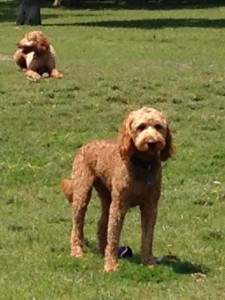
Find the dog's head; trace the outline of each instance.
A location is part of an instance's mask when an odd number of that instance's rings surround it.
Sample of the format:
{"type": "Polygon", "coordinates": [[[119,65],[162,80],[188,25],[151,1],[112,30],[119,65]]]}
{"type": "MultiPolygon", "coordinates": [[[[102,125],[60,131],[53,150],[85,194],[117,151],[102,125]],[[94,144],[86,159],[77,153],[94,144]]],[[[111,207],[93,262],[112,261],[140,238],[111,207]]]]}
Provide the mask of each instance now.
{"type": "Polygon", "coordinates": [[[49,43],[48,38],[40,31],[33,31],[28,33],[17,43],[17,47],[23,50],[21,51],[25,54],[27,54],[34,51],[35,52],[43,52],[48,51],[50,46],[49,43]]]}
{"type": "Polygon", "coordinates": [[[162,112],[152,108],[144,107],[138,110],[130,112],[122,124],[119,134],[119,141],[120,153],[123,160],[125,160],[130,157],[136,152],[138,152],[145,155],[146,158],[151,158],[159,154],[161,161],[165,161],[171,157],[173,148],[172,143],[172,138],[168,123],[168,120],[165,114],[162,112]]]}

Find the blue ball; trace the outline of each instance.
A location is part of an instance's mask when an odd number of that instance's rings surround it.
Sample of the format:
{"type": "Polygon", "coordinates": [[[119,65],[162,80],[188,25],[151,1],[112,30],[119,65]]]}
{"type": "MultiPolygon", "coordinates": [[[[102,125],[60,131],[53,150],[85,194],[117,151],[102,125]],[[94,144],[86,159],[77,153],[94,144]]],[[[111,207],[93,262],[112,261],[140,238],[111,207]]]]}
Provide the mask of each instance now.
{"type": "Polygon", "coordinates": [[[128,246],[120,246],[118,249],[118,257],[121,258],[125,258],[132,257],[133,255],[132,249],[128,246]]]}

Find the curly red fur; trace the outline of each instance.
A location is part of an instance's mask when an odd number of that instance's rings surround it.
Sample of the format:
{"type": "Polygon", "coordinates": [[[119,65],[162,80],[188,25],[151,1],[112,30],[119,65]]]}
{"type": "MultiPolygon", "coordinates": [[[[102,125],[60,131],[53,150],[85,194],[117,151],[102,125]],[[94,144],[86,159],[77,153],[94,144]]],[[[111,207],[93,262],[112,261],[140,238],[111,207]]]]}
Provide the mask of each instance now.
{"type": "Polygon", "coordinates": [[[26,35],[28,41],[35,41],[37,43],[36,48],[37,51],[48,51],[50,47],[50,45],[47,36],[45,35],[40,31],[35,31],[37,32],[31,32],[26,35]]]}
{"type": "Polygon", "coordinates": [[[49,42],[48,37],[40,31],[33,31],[26,34],[17,44],[18,49],[14,55],[15,62],[19,65],[21,69],[25,70],[27,76],[31,77],[32,79],[36,80],[41,78],[41,76],[46,77],[51,76],[57,78],[61,78],[64,76],[55,68],[55,51],[53,47],[49,42]]]}
{"type": "Polygon", "coordinates": [[[170,130],[168,126],[167,130],[166,139],[166,143],[165,148],[161,151],[160,155],[161,161],[165,161],[172,157],[173,152],[174,148],[172,142],[172,135],[170,130]]]}
{"type": "Polygon", "coordinates": [[[63,192],[70,203],[72,203],[73,193],[72,185],[72,181],[68,179],[64,179],[66,180],[62,180],[60,184],[60,187],[63,192]]]}
{"type": "Polygon", "coordinates": [[[80,148],[74,159],[71,176],[71,179],[66,179],[61,182],[61,187],[65,195],[71,204],[73,213],[73,226],[71,234],[71,255],[78,257],[83,256],[84,233],[83,232],[85,215],[91,196],[92,188],[95,188],[100,198],[102,207],[102,211],[98,226],[98,231],[99,249],[104,256],[104,267],[105,271],[114,271],[118,265],[118,260],[117,251],[119,244],[120,234],[124,218],[129,207],[139,206],[141,213],[141,225],[142,229],[141,246],[141,257],[144,264],[151,266],[154,262],[152,249],[154,229],[157,216],[157,204],[160,197],[161,185],[161,161],[167,160],[172,155],[172,137],[168,124],[168,120],[164,113],[151,108],[144,107],[136,111],[133,111],[126,117],[121,126],[119,133],[118,141],[108,140],[96,140],[88,143],[80,148]]]}
{"type": "Polygon", "coordinates": [[[130,124],[132,120],[130,116],[127,116],[123,122],[119,131],[118,141],[119,145],[120,154],[122,159],[124,160],[128,158],[127,157],[131,156],[134,150],[134,146],[131,138],[130,129],[130,124]]]}

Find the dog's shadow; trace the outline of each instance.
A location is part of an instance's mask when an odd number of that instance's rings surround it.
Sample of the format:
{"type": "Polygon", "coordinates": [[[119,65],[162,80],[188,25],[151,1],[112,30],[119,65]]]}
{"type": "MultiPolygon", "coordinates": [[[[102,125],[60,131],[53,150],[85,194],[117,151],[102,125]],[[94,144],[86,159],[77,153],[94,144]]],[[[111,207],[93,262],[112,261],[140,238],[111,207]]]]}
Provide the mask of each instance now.
{"type": "MultiPolygon", "coordinates": [[[[183,260],[181,260],[178,256],[169,254],[167,255],[162,256],[158,257],[155,257],[155,261],[156,265],[162,265],[166,267],[170,267],[175,273],[182,274],[201,274],[204,276],[209,270],[206,266],[199,264],[195,264],[189,261],[183,260]]],[[[136,264],[140,264],[141,263],[140,256],[138,255],[133,255],[132,257],[126,258],[131,262],[136,264]]]]}
{"type": "MultiPolygon", "coordinates": [[[[159,257],[155,257],[156,266],[157,265],[159,265],[167,267],[172,268],[173,272],[177,273],[178,274],[198,274],[203,276],[210,271],[206,266],[200,264],[196,264],[186,260],[182,260],[176,255],[167,254],[159,257]]],[[[130,257],[124,257],[119,259],[122,260],[127,260],[131,263],[133,263],[137,265],[141,265],[141,260],[140,255],[136,254],[134,254],[130,257]]],[[[99,253],[94,242],[89,242],[91,241],[86,240],[86,244],[89,249],[97,254],[99,254],[99,253]]]]}

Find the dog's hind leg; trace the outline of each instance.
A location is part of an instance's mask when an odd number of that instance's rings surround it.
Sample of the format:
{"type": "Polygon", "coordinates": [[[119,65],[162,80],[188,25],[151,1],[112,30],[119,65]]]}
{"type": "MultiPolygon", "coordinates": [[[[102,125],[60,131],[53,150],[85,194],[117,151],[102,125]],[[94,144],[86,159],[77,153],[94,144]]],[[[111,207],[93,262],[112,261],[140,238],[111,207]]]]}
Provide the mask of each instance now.
{"type": "Polygon", "coordinates": [[[51,71],[50,76],[58,79],[59,79],[63,77],[63,74],[56,69],[55,68],[51,71]]]}
{"type": "Polygon", "coordinates": [[[107,234],[108,226],[109,212],[111,201],[111,197],[110,192],[100,183],[102,182],[96,182],[94,186],[95,186],[96,189],[101,200],[101,208],[102,208],[101,212],[101,216],[98,223],[98,231],[97,233],[99,245],[99,250],[102,255],[104,255],[105,250],[107,243],[107,234]]]}

